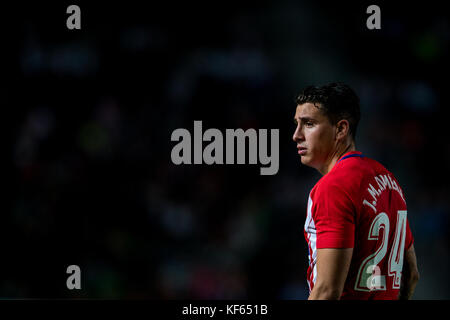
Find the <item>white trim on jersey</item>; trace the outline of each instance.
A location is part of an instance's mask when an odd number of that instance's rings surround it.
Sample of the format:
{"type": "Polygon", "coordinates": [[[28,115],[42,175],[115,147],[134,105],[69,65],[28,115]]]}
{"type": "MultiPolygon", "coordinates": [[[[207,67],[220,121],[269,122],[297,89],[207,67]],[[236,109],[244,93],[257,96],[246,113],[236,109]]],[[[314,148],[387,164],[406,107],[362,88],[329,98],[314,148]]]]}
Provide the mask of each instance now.
{"type": "MultiPolygon", "coordinates": [[[[316,230],[314,221],[312,215],[312,207],[313,203],[311,198],[309,195],[308,202],[307,213],[307,217],[305,223],[305,230],[307,234],[308,242],[309,250],[310,248],[309,255],[309,263],[312,270],[312,284],[314,285],[316,281],[317,273],[316,258],[317,260],[316,235],[316,230]]],[[[309,288],[311,291],[311,282],[310,284],[311,279],[307,279],[309,288]]]]}

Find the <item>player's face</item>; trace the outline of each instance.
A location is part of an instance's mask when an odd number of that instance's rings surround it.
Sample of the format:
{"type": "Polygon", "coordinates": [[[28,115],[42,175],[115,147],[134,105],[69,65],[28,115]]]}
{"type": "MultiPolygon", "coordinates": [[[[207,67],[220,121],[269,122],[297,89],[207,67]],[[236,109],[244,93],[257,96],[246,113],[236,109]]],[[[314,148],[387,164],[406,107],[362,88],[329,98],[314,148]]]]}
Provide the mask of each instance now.
{"type": "Polygon", "coordinates": [[[297,126],[292,139],[296,142],[299,155],[301,156],[301,162],[305,165],[315,168],[321,172],[323,168],[327,166],[333,153],[335,146],[335,126],[333,126],[327,117],[312,103],[305,103],[297,106],[294,120],[297,126]]]}

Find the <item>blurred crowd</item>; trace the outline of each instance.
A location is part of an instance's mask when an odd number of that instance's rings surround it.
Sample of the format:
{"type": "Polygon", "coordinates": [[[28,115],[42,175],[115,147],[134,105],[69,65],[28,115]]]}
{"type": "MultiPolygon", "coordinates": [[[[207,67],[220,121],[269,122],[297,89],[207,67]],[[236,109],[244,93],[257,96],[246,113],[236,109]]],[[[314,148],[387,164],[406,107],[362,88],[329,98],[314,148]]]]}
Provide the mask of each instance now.
{"type": "Polygon", "coordinates": [[[175,12],[160,8],[148,16],[138,7],[99,9],[82,7],[82,30],[65,31],[64,19],[41,20],[24,15],[18,34],[16,89],[11,89],[10,148],[12,184],[8,186],[10,209],[3,214],[1,298],[60,298],[243,299],[247,298],[306,299],[309,291],[306,283],[307,253],[303,232],[308,194],[321,174],[301,165],[293,142],[295,98],[303,86],[340,80],[351,85],[361,98],[362,117],[357,133],[357,149],[385,165],[399,180],[406,197],[421,276],[415,299],[449,299],[450,208],[449,191],[450,150],[445,113],[449,101],[439,74],[448,51],[450,30],[449,21],[438,15],[417,27],[406,13],[397,10],[383,16],[383,29],[372,33],[365,29],[365,12],[361,6],[348,10],[334,6],[326,9],[311,2],[281,1],[260,6],[222,7],[202,6],[202,13],[183,14],[184,7],[175,12]],[[259,176],[259,165],[174,165],[170,159],[172,131],[180,127],[193,131],[193,120],[203,120],[203,128],[280,128],[280,170],[275,176],[259,176]],[[68,291],[65,285],[67,265],[78,264],[82,272],[82,290],[68,291]],[[93,15],[102,11],[103,15],[94,21],[93,15]],[[49,25],[63,22],[59,30],[49,25]]]}

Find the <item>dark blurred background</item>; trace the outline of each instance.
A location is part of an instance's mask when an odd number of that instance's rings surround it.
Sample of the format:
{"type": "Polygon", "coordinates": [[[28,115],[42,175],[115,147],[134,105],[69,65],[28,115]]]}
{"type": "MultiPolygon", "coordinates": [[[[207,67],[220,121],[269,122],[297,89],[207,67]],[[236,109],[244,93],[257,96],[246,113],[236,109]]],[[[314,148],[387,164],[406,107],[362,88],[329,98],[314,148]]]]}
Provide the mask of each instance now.
{"type": "Polygon", "coordinates": [[[423,4],[371,2],[354,3],[280,0],[243,3],[239,1],[129,2],[62,1],[53,4],[40,2],[10,4],[2,7],[4,69],[2,85],[4,123],[7,127],[4,208],[1,220],[0,298],[62,298],[239,299],[243,298],[306,299],[309,293],[306,285],[307,251],[303,231],[308,193],[320,176],[314,169],[302,166],[291,138],[294,130],[295,97],[305,85],[341,81],[350,84],[361,98],[362,118],[358,129],[357,146],[365,155],[377,159],[396,175],[406,195],[409,221],[413,232],[421,277],[415,299],[449,299],[449,274],[449,189],[450,153],[447,110],[449,103],[445,64],[449,51],[450,26],[442,5],[428,1],[423,4]],[[278,128],[280,132],[280,165],[278,175],[260,176],[259,165],[174,165],[171,161],[171,132],[179,127],[193,131],[193,120],[203,120],[203,128],[278,128]],[[66,267],[76,263],[82,271],[82,290],[66,289],[66,267]],[[381,30],[366,29],[366,7],[377,3],[381,9],[381,30]],[[81,30],[66,29],[67,7],[73,3],[81,7],[81,30]]]}

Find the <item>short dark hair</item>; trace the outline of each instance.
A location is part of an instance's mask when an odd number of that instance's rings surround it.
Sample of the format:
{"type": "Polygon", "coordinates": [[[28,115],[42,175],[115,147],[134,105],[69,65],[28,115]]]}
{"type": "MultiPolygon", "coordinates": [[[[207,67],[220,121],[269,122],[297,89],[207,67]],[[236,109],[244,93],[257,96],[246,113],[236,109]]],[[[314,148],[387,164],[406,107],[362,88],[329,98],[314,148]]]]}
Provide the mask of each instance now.
{"type": "Polygon", "coordinates": [[[319,103],[323,106],[321,109],[334,126],[339,120],[346,119],[349,123],[349,130],[353,140],[355,140],[356,132],[360,117],[360,106],[359,99],[355,92],[348,85],[341,83],[332,83],[321,86],[308,86],[300,93],[296,99],[297,106],[306,103],[319,103]]]}

